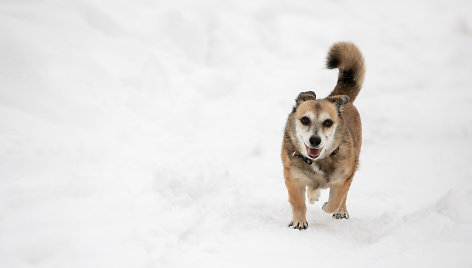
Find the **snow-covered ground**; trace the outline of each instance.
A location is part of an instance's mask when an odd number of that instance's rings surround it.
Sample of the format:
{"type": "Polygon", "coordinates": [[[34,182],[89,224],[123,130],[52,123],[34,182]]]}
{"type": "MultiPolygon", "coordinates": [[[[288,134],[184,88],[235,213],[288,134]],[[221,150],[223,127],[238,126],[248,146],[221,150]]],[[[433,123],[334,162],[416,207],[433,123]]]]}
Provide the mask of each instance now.
{"type": "Polygon", "coordinates": [[[472,74],[472,4],[469,0],[439,1],[217,1],[111,1],[4,1],[0,2],[0,267],[279,267],[472,267],[472,230],[472,88],[470,78],[472,74]],[[319,203],[308,207],[309,230],[297,231],[287,227],[291,214],[282,173],[280,146],[285,119],[299,90],[315,90],[320,97],[328,94],[335,84],[337,72],[323,68],[329,45],[340,40],[354,41],[364,53],[367,66],[366,81],[356,103],[363,119],[364,141],[360,167],[348,198],[349,220],[334,220],[319,207],[328,198],[325,190],[319,203]]]}

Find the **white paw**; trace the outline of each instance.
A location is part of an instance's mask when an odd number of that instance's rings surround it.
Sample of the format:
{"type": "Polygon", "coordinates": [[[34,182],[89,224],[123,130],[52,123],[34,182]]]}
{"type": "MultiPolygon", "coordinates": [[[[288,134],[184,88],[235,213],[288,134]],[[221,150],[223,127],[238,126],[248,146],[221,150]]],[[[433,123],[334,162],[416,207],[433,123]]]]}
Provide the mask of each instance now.
{"type": "Polygon", "coordinates": [[[322,207],[322,210],[326,212],[327,213],[333,213],[331,212],[327,209],[328,202],[325,202],[322,207]]]}
{"type": "Polygon", "coordinates": [[[308,224],[306,220],[292,220],[289,224],[288,226],[293,228],[296,229],[303,230],[301,229],[306,229],[308,228],[308,224]]]}
{"type": "Polygon", "coordinates": [[[314,190],[308,190],[307,194],[308,196],[308,200],[310,204],[314,204],[315,202],[319,200],[320,194],[320,189],[318,188],[314,190]]]}

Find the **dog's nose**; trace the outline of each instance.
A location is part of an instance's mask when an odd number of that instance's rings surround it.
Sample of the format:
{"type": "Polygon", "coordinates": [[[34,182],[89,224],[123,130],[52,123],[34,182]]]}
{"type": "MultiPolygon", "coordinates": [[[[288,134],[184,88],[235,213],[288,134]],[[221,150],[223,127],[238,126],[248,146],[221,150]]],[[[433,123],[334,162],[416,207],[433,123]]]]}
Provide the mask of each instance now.
{"type": "Polygon", "coordinates": [[[311,136],[309,140],[310,144],[313,146],[318,146],[321,142],[321,138],[318,136],[311,136]]]}

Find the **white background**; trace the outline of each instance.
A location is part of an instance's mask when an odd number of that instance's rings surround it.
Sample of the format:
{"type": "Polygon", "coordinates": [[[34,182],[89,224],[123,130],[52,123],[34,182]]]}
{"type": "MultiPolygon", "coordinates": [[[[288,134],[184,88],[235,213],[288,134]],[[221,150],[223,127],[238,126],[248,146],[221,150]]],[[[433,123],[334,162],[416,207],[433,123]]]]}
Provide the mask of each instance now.
{"type": "Polygon", "coordinates": [[[471,267],[472,233],[472,85],[472,5],[470,1],[248,1],[29,1],[5,0],[0,3],[0,267],[38,267],[306,267],[471,267]],[[367,68],[365,84],[355,103],[362,115],[364,140],[360,167],[348,195],[349,220],[334,220],[320,209],[328,194],[324,190],[319,203],[308,207],[309,230],[299,231],[286,227],[292,217],[283,178],[280,151],[284,123],[299,91],[313,90],[322,98],[335,86],[337,71],[324,69],[325,58],[330,45],[340,40],[355,42],[364,54],[367,68]]]}

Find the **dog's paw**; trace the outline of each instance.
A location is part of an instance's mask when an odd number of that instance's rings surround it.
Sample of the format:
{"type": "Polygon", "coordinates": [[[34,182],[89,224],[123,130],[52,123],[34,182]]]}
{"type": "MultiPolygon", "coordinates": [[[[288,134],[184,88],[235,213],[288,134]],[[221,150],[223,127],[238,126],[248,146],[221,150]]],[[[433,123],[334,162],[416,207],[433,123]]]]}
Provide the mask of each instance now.
{"type": "Polygon", "coordinates": [[[327,213],[334,213],[335,211],[335,209],[330,209],[328,205],[328,202],[325,202],[322,207],[322,210],[326,212],[327,213]]]}
{"type": "Polygon", "coordinates": [[[349,215],[347,211],[344,209],[340,209],[332,215],[333,218],[338,219],[349,219],[349,215]]]}
{"type": "Polygon", "coordinates": [[[334,213],[332,216],[333,218],[338,219],[349,219],[349,214],[347,213],[342,213],[336,212],[338,213],[334,213]]]}
{"type": "Polygon", "coordinates": [[[301,229],[306,229],[308,228],[308,224],[306,220],[294,220],[290,222],[288,226],[293,228],[294,229],[303,230],[301,229]]]}
{"type": "Polygon", "coordinates": [[[310,204],[314,204],[315,202],[319,200],[320,194],[320,192],[319,187],[318,189],[312,190],[307,192],[308,198],[308,200],[310,204]]]}

